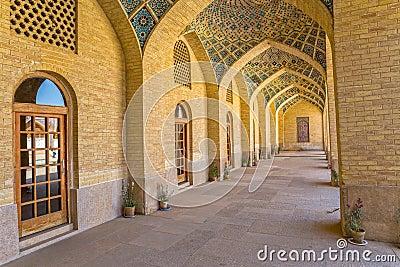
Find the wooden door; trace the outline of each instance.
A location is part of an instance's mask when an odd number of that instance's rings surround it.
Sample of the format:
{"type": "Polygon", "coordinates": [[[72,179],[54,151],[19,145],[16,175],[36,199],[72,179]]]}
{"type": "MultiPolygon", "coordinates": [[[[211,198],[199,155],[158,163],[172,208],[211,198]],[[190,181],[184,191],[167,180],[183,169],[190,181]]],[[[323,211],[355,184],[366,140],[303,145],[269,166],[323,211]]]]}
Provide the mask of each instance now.
{"type": "MultiPolygon", "coordinates": [[[[67,222],[67,198],[66,157],[65,114],[33,113],[15,112],[16,164],[16,196],[18,209],[19,225],[19,236],[23,237],[67,222]]],[[[62,107],[57,109],[65,111],[62,107]]]]}
{"type": "Polygon", "coordinates": [[[178,183],[186,182],[188,181],[187,176],[186,168],[187,150],[187,124],[183,122],[177,122],[175,125],[175,134],[176,142],[175,147],[177,174],[178,179],[178,183]]]}

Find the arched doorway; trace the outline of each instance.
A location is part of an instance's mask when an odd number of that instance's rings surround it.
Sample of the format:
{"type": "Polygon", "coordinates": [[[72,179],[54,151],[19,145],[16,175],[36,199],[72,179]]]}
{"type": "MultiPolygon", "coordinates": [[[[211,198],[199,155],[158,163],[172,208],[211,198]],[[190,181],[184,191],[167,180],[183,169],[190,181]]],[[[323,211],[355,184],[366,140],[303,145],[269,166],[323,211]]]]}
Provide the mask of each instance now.
{"type": "Polygon", "coordinates": [[[16,199],[18,210],[18,218],[19,236],[22,237],[60,225],[68,222],[67,190],[68,186],[67,171],[67,137],[68,107],[63,86],[57,80],[46,74],[46,75],[31,76],[22,81],[15,92],[13,108],[15,124],[15,171],[16,199]]]}
{"type": "Polygon", "coordinates": [[[178,184],[189,182],[187,160],[189,155],[188,151],[189,144],[188,113],[182,103],[181,103],[176,106],[175,113],[175,157],[176,163],[178,184]]]}

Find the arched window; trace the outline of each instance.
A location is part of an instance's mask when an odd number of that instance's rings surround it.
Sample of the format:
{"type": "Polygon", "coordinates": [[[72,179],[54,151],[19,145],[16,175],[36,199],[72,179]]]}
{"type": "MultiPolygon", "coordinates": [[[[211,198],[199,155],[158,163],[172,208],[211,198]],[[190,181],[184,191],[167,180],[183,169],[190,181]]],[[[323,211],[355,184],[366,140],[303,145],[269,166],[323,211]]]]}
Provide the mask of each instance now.
{"type": "Polygon", "coordinates": [[[178,184],[188,182],[187,166],[188,152],[188,118],[186,110],[182,104],[177,104],[175,111],[175,153],[177,172],[178,184]]]}
{"type": "Polygon", "coordinates": [[[175,111],[175,117],[178,119],[187,119],[187,115],[185,110],[182,104],[178,104],[175,111]]]}
{"type": "Polygon", "coordinates": [[[180,84],[189,88],[191,88],[191,75],[190,58],[189,51],[185,43],[181,40],[177,41],[174,47],[174,79],[175,83],[180,84]]]}
{"type": "Polygon", "coordinates": [[[20,237],[26,236],[68,222],[67,203],[67,174],[65,161],[67,157],[66,139],[68,110],[63,92],[56,83],[45,77],[32,77],[23,81],[16,90],[14,95],[15,137],[15,160],[16,198],[18,210],[19,226],[19,233],[20,237]]]}
{"type": "Polygon", "coordinates": [[[48,79],[40,77],[33,77],[25,80],[18,88],[15,93],[14,98],[14,103],[28,103],[40,105],[56,106],[60,106],[65,107],[65,100],[63,95],[60,90],[54,82],[48,79]]]}

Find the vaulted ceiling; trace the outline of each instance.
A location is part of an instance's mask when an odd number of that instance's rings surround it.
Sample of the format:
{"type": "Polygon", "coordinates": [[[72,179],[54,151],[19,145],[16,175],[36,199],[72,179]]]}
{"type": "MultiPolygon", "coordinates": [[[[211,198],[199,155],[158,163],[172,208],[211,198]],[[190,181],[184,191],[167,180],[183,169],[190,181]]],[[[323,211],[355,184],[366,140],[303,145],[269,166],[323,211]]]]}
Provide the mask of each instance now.
{"type": "MultiPolygon", "coordinates": [[[[244,55],[267,40],[272,43],[261,52],[256,55],[240,69],[248,82],[248,88],[249,98],[254,93],[263,93],[266,105],[272,100],[277,108],[285,103],[285,107],[281,108],[284,112],[299,101],[304,99],[323,111],[326,92],[325,84],[326,70],[326,34],[323,28],[309,16],[297,7],[282,0],[214,0],[202,11],[182,33],[195,32],[199,38],[210,60],[214,64],[217,81],[220,82],[228,67],[234,66],[244,55]]],[[[144,50],[148,39],[155,27],[177,0],[119,0],[127,15],[136,33],[140,46],[144,50]]],[[[333,0],[321,0],[326,7],[332,12],[333,0]]]]}

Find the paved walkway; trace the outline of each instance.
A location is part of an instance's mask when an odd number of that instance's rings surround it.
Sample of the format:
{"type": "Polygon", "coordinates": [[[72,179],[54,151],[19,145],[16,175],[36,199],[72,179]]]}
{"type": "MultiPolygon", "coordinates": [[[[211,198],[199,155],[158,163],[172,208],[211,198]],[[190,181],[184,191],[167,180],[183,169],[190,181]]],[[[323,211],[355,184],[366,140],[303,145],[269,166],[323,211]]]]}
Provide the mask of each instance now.
{"type": "MultiPolygon", "coordinates": [[[[348,263],[327,261],[307,264],[290,262],[280,263],[275,256],[273,262],[262,262],[257,259],[257,253],[267,245],[269,250],[297,250],[314,249],[318,253],[325,249],[337,249],[336,242],[341,236],[339,225],[339,212],[326,213],[339,207],[339,189],[329,186],[329,172],[326,168],[327,163],[320,152],[283,152],[275,160],[269,176],[256,192],[249,194],[248,189],[254,168],[248,168],[243,178],[233,190],[223,198],[212,204],[197,208],[175,208],[167,212],[157,212],[150,216],[138,216],[133,219],[119,218],[89,230],[12,262],[5,266],[163,266],[365,266],[360,263],[348,263]]],[[[380,254],[389,255],[400,252],[392,244],[369,242],[369,246],[361,248],[349,245],[348,249],[370,249],[374,255],[380,254]]],[[[367,266],[398,266],[400,259],[395,264],[368,264],[367,266]]]]}

